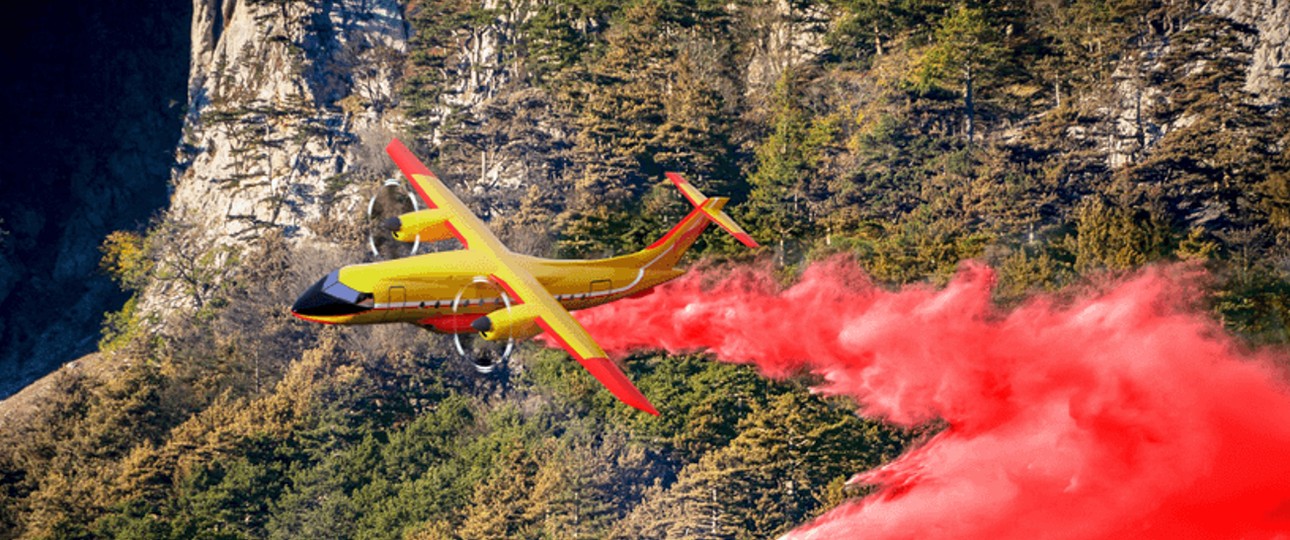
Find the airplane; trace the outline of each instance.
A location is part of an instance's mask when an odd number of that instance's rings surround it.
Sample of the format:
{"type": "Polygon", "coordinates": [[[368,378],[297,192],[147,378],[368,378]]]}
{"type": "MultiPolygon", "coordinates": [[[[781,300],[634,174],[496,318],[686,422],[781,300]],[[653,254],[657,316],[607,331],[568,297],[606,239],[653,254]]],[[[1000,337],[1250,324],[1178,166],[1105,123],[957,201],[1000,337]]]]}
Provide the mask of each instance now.
{"type": "MultiPolygon", "coordinates": [[[[397,241],[425,243],[456,238],[463,249],[342,267],[328,274],[304,292],[290,309],[295,317],[322,324],[365,324],[410,323],[441,334],[479,334],[484,340],[513,342],[546,333],[624,404],[656,416],[660,413],[608,356],[570,312],[642,294],[685,273],[674,266],[711,222],[716,224],[752,249],[760,246],[722,210],[729,199],[705,196],[675,172],[665,174],[695,208],[657,241],[639,252],[600,260],[550,260],[511,252],[401,141],[394,139],[385,149],[427,206],[385,221],[384,226],[397,241]]],[[[491,365],[477,365],[484,372],[491,365]]]]}

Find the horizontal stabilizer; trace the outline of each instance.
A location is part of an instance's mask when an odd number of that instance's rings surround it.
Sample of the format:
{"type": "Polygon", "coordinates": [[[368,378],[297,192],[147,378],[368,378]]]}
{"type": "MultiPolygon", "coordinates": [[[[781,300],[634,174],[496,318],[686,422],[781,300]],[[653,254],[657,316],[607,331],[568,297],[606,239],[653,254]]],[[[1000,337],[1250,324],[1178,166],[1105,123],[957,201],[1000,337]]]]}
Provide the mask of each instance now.
{"type": "Polygon", "coordinates": [[[701,210],[708,218],[748,247],[753,248],[760,247],[743,228],[739,225],[727,214],[722,209],[728,199],[724,198],[709,198],[705,196],[696,188],[678,174],[673,172],[666,172],[666,177],[674,183],[682,193],[693,205],[701,210]]]}

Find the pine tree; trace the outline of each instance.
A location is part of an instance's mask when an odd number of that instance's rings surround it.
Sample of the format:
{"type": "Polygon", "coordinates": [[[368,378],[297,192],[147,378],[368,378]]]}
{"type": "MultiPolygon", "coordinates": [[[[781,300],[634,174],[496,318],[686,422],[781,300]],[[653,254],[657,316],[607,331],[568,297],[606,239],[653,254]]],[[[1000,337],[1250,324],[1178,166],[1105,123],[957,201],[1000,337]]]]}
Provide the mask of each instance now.
{"type": "Polygon", "coordinates": [[[786,262],[786,241],[801,239],[813,231],[817,203],[824,195],[812,189],[820,187],[813,181],[823,148],[833,143],[835,129],[828,119],[815,119],[801,103],[799,73],[787,69],[776,85],[772,101],[773,111],[770,134],[757,148],[755,170],[748,180],[751,189],[747,203],[741,210],[755,237],[778,241],[778,258],[781,265],[786,262]]]}
{"type": "Polygon", "coordinates": [[[940,84],[955,83],[961,84],[963,101],[964,135],[970,145],[975,138],[977,95],[982,85],[981,80],[987,78],[1005,62],[1007,52],[986,11],[980,8],[971,8],[961,4],[953,13],[941,18],[933,39],[933,44],[923,57],[917,76],[919,85],[925,88],[940,84]]]}
{"type": "Polygon", "coordinates": [[[535,527],[535,516],[545,515],[547,509],[530,505],[530,496],[540,464],[539,458],[526,448],[518,446],[509,449],[494,461],[495,466],[485,480],[476,486],[460,529],[458,533],[463,540],[506,538],[520,537],[535,527]]]}
{"type": "Polygon", "coordinates": [[[740,424],[740,434],[725,447],[712,452],[679,472],[676,482],[658,494],[652,495],[626,518],[619,533],[626,537],[657,538],[759,538],[778,535],[821,511],[824,501],[837,501],[835,482],[891,458],[904,447],[903,437],[857,417],[847,408],[827,403],[800,390],[780,394],[764,406],[759,406],[740,424]]]}
{"type": "Polygon", "coordinates": [[[1075,254],[1075,269],[1080,272],[1103,268],[1118,270],[1133,268],[1160,258],[1169,253],[1170,229],[1158,216],[1158,212],[1141,209],[1128,209],[1110,205],[1097,197],[1080,206],[1076,214],[1077,224],[1075,254]]]}

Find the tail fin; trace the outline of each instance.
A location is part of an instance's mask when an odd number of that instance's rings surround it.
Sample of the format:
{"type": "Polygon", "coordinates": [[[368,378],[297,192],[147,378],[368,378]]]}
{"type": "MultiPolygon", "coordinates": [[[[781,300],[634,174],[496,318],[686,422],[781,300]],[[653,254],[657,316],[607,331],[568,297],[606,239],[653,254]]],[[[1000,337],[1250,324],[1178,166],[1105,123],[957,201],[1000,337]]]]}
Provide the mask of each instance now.
{"type": "Polygon", "coordinates": [[[710,200],[685,180],[678,173],[668,172],[664,174],[675,184],[690,202],[705,213],[710,219],[745,245],[751,248],[760,247],[733,219],[721,210],[728,199],[721,198],[722,202],[714,207],[705,206],[706,201],[710,200]]]}
{"type": "Polygon", "coordinates": [[[690,247],[710,222],[714,222],[744,244],[752,248],[760,247],[723,209],[729,199],[724,197],[706,197],[677,173],[668,172],[666,175],[696,208],[661,238],[634,257],[646,258],[656,264],[666,267],[672,267],[690,247]]]}

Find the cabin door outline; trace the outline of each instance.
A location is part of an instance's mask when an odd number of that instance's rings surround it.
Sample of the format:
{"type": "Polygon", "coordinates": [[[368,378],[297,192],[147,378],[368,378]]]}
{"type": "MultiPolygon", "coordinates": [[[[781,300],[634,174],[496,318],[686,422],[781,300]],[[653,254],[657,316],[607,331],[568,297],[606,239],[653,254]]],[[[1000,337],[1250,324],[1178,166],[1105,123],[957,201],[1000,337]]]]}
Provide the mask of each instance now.
{"type": "Polygon", "coordinates": [[[390,306],[382,320],[390,321],[397,320],[406,306],[406,288],[403,286],[389,286],[387,293],[387,304],[390,306]]]}

